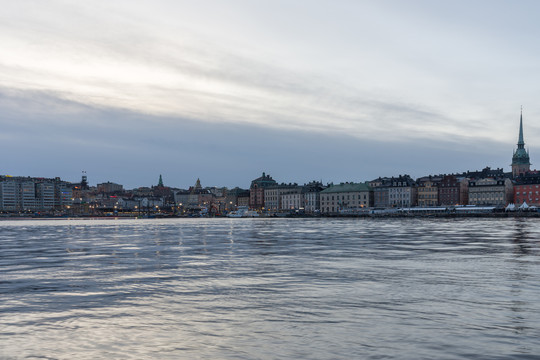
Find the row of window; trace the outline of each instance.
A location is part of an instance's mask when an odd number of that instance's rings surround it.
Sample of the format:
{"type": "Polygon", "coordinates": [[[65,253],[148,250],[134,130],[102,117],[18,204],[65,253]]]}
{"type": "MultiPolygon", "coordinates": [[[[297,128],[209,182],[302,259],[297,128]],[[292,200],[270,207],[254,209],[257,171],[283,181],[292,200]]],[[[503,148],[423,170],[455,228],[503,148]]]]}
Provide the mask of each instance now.
{"type": "Polygon", "coordinates": [[[473,199],[489,199],[500,198],[504,198],[504,194],[494,194],[487,193],[483,194],[474,194],[470,195],[470,198],[473,199]]]}
{"type": "MultiPolygon", "coordinates": [[[[517,185],[519,186],[515,186],[517,187],[525,189],[527,189],[527,186],[529,190],[533,189],[533,185],[517,185]]],[[[534,185],[534,188],[538,189],[539,187],[539,185],[534,185]]]]}
{"type": "Polygon", "coordinates": [[[360,195],[362,194],[356,195],[352,194],[354,195],[341,195],[341,199],[340,199],[340,195],[329,195],[321,196],[321,201],[327,201],[331,199],[331,200],[352,200],[359,199],[357,200],[364,198],[362,199],[367,199],[367,195],[366,194],[360,195]]]}
{"type": "Polygon", "coordinates": [[[330,205],[367,205],[367,201],[357,201],[355,204],[354,202],[348,203],[340,203],[338,200],[338,203],[327,201],[321,201],[321,205],[323,206],[330,205]]]}

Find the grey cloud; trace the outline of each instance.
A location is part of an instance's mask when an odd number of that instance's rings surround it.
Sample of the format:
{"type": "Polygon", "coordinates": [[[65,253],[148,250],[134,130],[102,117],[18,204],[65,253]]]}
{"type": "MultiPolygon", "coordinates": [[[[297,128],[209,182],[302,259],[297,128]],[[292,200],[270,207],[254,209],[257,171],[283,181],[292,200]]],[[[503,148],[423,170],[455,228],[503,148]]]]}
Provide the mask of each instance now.
{"type": "Polygon", "coordinates": [[[504,166],[510,161],[511,149],[507,145],[488,141],[466,142],[459,148],[452,143],[435,140],[418,142],[414,141],[389,142],[373,140],[360,140],[351,136],[264,128],[260,126],[201,122],[196,119],[166,118],[106,108],[95,108],[37,93],[8,93],[0,91],[0,111],[5,114],[0,121],[4,136],[0,150],[13,156],[3,156],[3,171],[13,175],[56,176],[75,181],[83,169],[88,172],[91,182],[116,181],[130,187],[156,184],[158,174],[163,174],[167,185],[187,187],[200,177],[204,185],[249,186],[249,181],[265,170],[280,181],[301,183],[316,179],[326,181],[361,181],[377,177],[408,173],[413,176],[481,168],[487,164],[495,167],[504,166]]]}
{"type": "MultiPolygon", "coordinates": [[[[238,55],[235,50],[220,46],[185,30],[184,38],[193,38],[187,42],[152,34],[144,24],[138,24],[132,19],[115,15],[85,12],[72,5],[67,13],[74,17],[70,22],[80,21],[90,24],[98,19],[100,28],[95,32],[87,30],[72,33],[66,30],[65,24],[44,18],[9,25],[23,29],[26,37],[42,39],[55,48],[64,49],[73,48],[75,58],[91,54],[126,62],[147,65],[150,72],[155,68],[236,86],[245,90],[243,94],[215,93],[195,90],[184,84],[161,87],[157,85],[146,85],[145,89],[153,92],[149,98],[139,97],[139,102],[157,103],[164,96],[176,97],[181,102],[190,104],[181,112],[172,106],[169,112],[181,117],[191,117],[207,121],[220,121],[230,123],[242,123],[258,121],[269,127],[288,128],[341,133],[354,133],[359,138],[371,138],[379,135],[383,139],[393,139],[405,137],[414,139],[458,137],[463,131],[463,126],[468,126],[466,119],[450,119],[439,111],[429,109],[423,104],[410,104],[390,97],[373,94],[357,89],[327,75],[308,73],[301,73],[270,64],[247,55],[238,55]],[[438,126],[440,131],[424,132],[420,130],[438,126]],[[118,20],[124,27],[112,26],[118,20]],[[105,32],[109,28],[114,29],[112,33],[105,32]]],[[[85,79],[86,84],[125,94],[129,101],[133,101],[140,89],[127,84],[110,81],[85,79]]],[[[72,93],[65,89],[58,89],[64,98],[96,104],[101,103],[99,97],[72,93]]],[[[18,77],[23,82],[36,77],[35,69],[18,69],[18,77]]],[[[44,76],[62,78],[62,74],[43,73],[44,76]]],[[[109,97],[108,102],[121,104],[123,99],[119,98],[115,101],[109,97]]],[[[3,73],[9,73],[13,68],[4,66],[3,73]]]]}

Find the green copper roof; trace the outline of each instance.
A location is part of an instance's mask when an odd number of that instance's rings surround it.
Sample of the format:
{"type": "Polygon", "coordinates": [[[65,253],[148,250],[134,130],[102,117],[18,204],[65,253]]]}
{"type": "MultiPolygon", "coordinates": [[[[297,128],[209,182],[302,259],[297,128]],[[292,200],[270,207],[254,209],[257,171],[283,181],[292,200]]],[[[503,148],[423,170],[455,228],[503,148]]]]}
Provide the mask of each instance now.
{"type": "Polygon", "coordinates": [[[326,189],[320,192],[323,193],[334,193],[353,192],[370,191],[371,187],[365,183],[342,183],[337,185],[333,185],[326,189]]]}
{"type": "Polygon", "coordinates": [[[260,188],[263,187],[261,188],[272,186],[277,184],[277,183],[270,175],[266,175],[264,171],[261,177],[260,177],[256,179],[251,182],[251,188],[255,187],[256,186],[260,188]]]}

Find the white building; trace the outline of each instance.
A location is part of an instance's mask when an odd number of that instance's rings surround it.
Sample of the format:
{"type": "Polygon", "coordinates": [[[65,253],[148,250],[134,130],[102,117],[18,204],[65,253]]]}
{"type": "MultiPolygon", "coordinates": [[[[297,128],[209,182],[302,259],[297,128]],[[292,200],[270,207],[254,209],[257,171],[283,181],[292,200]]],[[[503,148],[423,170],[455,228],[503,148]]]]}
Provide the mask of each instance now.
{"type": "Polygon", "coordinates": [[[388,207],[409,207],[416,206],[417,200],[417,189],[415,181],[411,179],[408,175],[404,175],[396,178],[392,177],[391,182],[388,187],[388,207]]]}
{"type": "Polygon", "coordinates": [[[264,208],[269,211],[277,211],[289,209],[282,204],[283,195],[295,193],[299,187],[297,184],[284,184],[275,185],[264,188],[264,208]]]}
{"type": "Polygon", "coordinates": [[[296,189],[292,189],[285,193],[281,195],[281,210],[296,210],[304,208],[304,197],[302,191],[302,187],[297,187],[296,189]]]}

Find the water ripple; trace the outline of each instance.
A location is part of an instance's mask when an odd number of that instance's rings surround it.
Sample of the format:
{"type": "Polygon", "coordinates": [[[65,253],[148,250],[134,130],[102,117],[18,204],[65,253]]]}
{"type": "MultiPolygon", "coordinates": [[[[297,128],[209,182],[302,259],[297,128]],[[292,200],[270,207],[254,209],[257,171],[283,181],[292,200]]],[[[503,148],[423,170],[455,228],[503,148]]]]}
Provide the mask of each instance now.
{"type": "Polygon", "coordinates": [[[0,221],[0,358],[13,359],[157,359],[309,359],[537,359],[540,349],[540,225],[533,219],[181,219],[173,220],[74,220],[0,221]]]}

